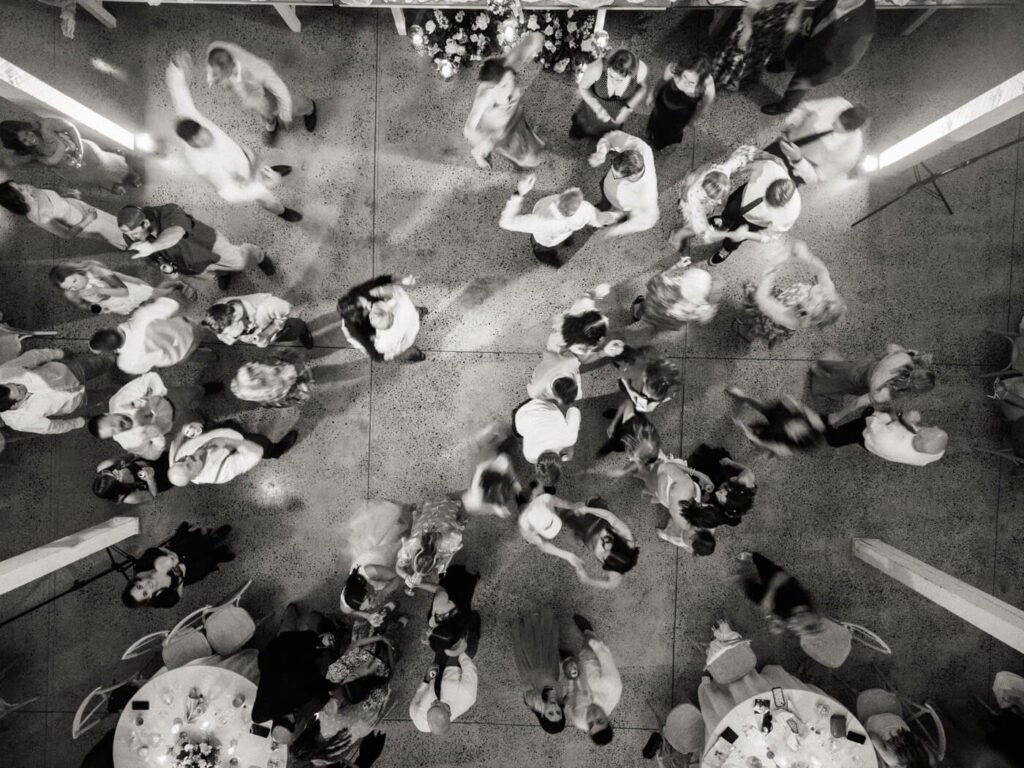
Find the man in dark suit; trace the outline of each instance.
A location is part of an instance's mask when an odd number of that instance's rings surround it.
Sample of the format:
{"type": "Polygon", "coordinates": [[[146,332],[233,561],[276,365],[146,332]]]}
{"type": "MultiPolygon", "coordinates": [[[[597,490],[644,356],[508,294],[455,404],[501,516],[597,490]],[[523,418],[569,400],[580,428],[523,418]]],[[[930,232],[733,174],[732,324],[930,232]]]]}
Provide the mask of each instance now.
{"type": "MultiPolygon", "coordinates": [[[[804,20],[803,30],[789,46],[785,54],[786,63],[795,71],[782,100],[761,107],[763,113],[773,115],[788,112],[798,105],[810,88],[823,84],[849,71],[860,61],[869,46],[875,30],[875,0],[825,0],[816,6],[811,17],[804,20]]],[[[782,71],[782,67],[769,67],[769,71],[782,71]]]]}

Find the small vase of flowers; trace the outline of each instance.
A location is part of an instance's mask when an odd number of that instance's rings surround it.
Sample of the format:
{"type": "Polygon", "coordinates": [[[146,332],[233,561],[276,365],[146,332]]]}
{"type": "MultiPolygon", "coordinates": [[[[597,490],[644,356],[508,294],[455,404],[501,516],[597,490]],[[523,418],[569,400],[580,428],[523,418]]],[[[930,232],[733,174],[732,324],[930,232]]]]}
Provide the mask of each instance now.
{"type": "Polygon", "coordinates": [[[198,736],[189,735],[183,732],[179,736],[175,752],[175,768],[219,768],[220,749],[219,745],[211,735],[205,733],[198,736]]]}

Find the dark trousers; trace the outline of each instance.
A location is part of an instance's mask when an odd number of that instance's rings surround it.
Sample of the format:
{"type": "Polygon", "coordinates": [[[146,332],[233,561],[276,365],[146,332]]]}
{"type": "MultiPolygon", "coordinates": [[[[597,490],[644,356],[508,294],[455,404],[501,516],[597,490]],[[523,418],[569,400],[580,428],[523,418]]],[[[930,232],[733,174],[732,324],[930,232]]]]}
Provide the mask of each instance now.
{"type": "MultiPolygon", "coordinates": [[[[470,658],[474,658],[477,653],[479,645],[481,633],[481,618],[479,612],[474,610],[470,612],[465,636],[466,642],[466,653],[470,658]]],[[[437,653],[435,656],[435,663],[442,669],[437,678],[441,678],[441,674],[446,667],[459,666],[459,661],[458,656],[451,656],[445,653],[437,653]]]]}
{"type": "Polygon", "coordinates": [[[553,246],[547,246],[539,244],[531,234],[531,242],[533,254],[538,261],[546,265],[557,268],[565,264],[571,256],[571,251],[574,241],[574,236],[571,235],[563,241],[553,246]]]}
{"type": "Polygon", "coordinates": [[[867,419],[873,412],[873,408],[867,408],[862,414],[838,427],[826,425],[825,440],[830,447],[839,448],[851,445],[865,446],[863,434],[867,424],[867,419]]]}
{"type": "Polygon", "coordinates": [[[273,340],[275,343],[281,341],[291,341],[300,340],[303,334],[309,332],[309,328],[305,322],[298,318],[291,317],[286,319],[281,329],[275,336],[273,340]]]}
{"type": "Polygon", "coordinates": [[[114,358],[106,354],[81,354],[58,361],[66,366],[72,374],[81,384],[85,385],[90,381],[112,371],[115,365],[114,358]]]}
{"type": "MultiPolygon", "coordinates": [[[[765,227],[752,224],[744,218],[741,212],[743,206],[742,199],[747,185],[742,185],[730,195],[721,214],[722,228],[727,231],[734,231],[745,225],[753,232],[760,231],[765,227]]],[[[731,240],[727,237],[722,243],[721,248],[730,254],[738,249],[743,241],[737,241],[731,240]]]]}
{"type": "Polygon", "coordinates": [[[744,586],[748,598],[755,603],[761,603],[774,576],[780,573],[786,574],[788,578],[775,590],[772,608],[773,613],[784,620],[791,616],[795,608],[811,605],[810,596],[798,581],[769,559],[756,552],[752,552],[753,564],[757,572],[757,579],[747,579],[744,586]]]}

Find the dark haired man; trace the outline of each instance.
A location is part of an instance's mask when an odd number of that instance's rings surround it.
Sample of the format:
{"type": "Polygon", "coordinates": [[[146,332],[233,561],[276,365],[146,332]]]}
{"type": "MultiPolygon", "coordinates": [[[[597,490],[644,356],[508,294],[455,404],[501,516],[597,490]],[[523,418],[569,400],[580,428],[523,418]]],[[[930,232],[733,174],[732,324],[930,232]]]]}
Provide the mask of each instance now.
{"type": "Polygon", "coordinates": [[[597,636],[590,622],[582,616],[574,614],[573,619],[584,636],[584,646],[574,655],[569,655],[562,661],[566,680],[566,695],[564,707],[566,719],[579,729],[585,731],[596,745],[605,746],[613,740],[613,730],[609,718],[621,699],[622,687],[621,678],[609,648],[597,636]]]}
{"type": "Polygon", "coordinates": [[[864,148],[864,128],[869,115],[864,105],[855,105],[841,97],[804,101],[788,115],[779,138],[764,150],[780,158],[786,165],[797,184],[813,184],[843,177],[856,167],[864,148]]]}
{"type": "Polygon", "coordinates": [[[86,387],[88,383],[113,369],[113,361],[110,356],[96,357],[86,355],[70,357],[64,350],[50,349],[36,349],[24,353],[0,367],[0,419],[6,426],[19,431],[40,434],[59,434],[85,426],[86,420],[81,417],[63,418],[73,413],[86,403],[86,387]]]}
{"type": "Polygon", "coordinates": [[[281,204],[271,190],[292,170],[290,166],[282,165],[268,166],[260,165],[252,152],[240,145],[218,126],[199,112],[191,96],[188,81],[192,68],[192,58],[188,52],[180,51],[174,54],[166,70],[166,81],[176,118],[175,132],[182,141],[185,158],[192,170],[213,187],[221,198],[231,203],[257,203],[286,221],[295,222],[302,220],[301,214],[281,204]]]}
{"type": "Polygon", "coordinates": [[[746,239],[764,243],[777,239],[794,225],[801,211],[801,199],[795,183],[790,177],[784,164],[775,157],[763,154],[767,159],[757,160],[750,165],[750,180],[739,187],[730,195],[720,216],[711,219],[712,226],[729,233],[722,243],[720,250],[708,260],[710,265],[722,264],[746,239]]]}
{"type": "Polygon", "coordinates": [[[194,276],[209,272],[215,273],[219,287],[223,290],[229,289],[232,274],[257,265],[264,274],[273,275],[276,270],[275,266],[259,247],[249,243],[235,245],[222,234],[184,211],[180,206],[172,203],[158,206],[126,206],[119,211],[116,221],[133,259],[147,258],[165,274],[194,276]]]}
{"type": "Polygon", "coordinates": [[[659,219],[657,180],[653,152],[647,143],[622,131],[610,131],[598,141],[596,150],[588,159],[590,166],[597,169],[610,157],[611,167],[602,182],[603,201],[597,208],[602,211],[613,210],[621,212],[620,222],[606,229],[606,236],[611,237],[644,231],[653,227],[659,219]]]}

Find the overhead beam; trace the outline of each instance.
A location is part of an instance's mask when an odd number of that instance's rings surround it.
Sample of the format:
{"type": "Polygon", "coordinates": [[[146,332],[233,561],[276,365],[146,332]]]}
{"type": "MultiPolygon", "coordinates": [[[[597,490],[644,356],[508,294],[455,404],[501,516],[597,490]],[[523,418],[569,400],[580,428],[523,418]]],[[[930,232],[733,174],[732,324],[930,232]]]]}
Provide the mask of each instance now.
{"type": "Polygon", "coordinates": [[[274,6],[278,13],[292,32],[299,33],[302,29],[302,25],[296,14],[295,5],[287,4],[275,4],[274,6]]]}
{"type": "Polygon", "coordinates": [[[853,553],[857,558],[874,567],[957,616],[1018,651],[1024,654],[1024,611],[1000,600],[880,540],[858,538],[853,540],[853,553]]]}
{"type": "Polygon", "coordinates": [[[109,520],[11,558],[0,561],[0,594],[7,593],[118,543],[139,533],[139,517],[114,517],[109,520]]]}
{"type": "Polygon", "coordinates": [[[78,6],[83,8],[99,21],[107,28],[116,28],[116,21],[115,17],[102,7],[102,0],[75,0],[78,6]]]}

